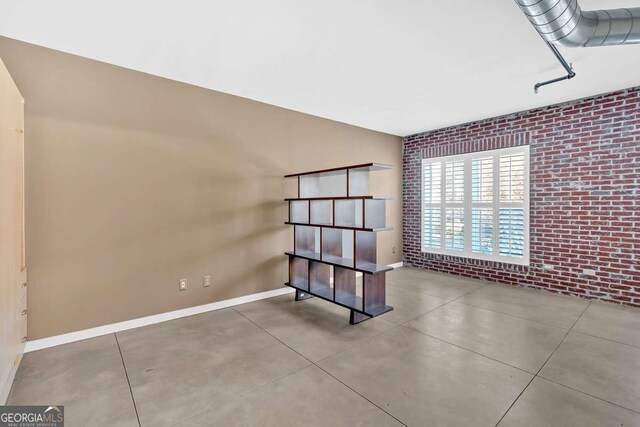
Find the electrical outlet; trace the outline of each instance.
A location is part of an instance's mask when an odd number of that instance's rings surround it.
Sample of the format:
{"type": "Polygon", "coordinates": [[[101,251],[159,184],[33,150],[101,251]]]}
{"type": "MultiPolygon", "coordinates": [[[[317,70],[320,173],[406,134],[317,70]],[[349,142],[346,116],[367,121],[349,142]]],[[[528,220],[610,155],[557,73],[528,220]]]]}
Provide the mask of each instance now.
{"type": "Polygon", "coordinates": [[[184,279],[180,279],[179,286],[179,291],[182,291],[187,290],[187,280],[186,278],[184,279]]]}
{"type": "Polygon", "coordinates": [[[396,248],[397,247],[393,246],[392,251],[393,254],[397,253],[396,252],[396,248]]]}
{"type": "Polygon", "coordinates": [[[209,275],[205,275],[203,279],[203,287],[209,287],[211,283],[211,276],[209,275]]]}

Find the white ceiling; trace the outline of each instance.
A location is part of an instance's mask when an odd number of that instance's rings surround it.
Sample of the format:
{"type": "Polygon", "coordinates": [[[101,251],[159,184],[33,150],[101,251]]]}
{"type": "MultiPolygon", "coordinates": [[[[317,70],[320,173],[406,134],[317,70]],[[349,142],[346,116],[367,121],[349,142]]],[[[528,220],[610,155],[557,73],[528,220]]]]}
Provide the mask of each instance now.
{"type": "MultiPolygon", "coordinates": [[[[561,50],[577,71],[577,78],[541,89],[540,95],[533,95],[532,85],[538,81],[562,75],[563,70],[512,0],[303,0],[189,0],[173,1],[151,0],[115,0],[98,2],[83,0],[5,0],[0,8],[0,35],[283,107],[397,135],[405,135],[620,89],[640,85],[640,45],[617,47],[561,50]]],[[[582,9],[640,6],[640,0],[581,0],[582,9]]]]}

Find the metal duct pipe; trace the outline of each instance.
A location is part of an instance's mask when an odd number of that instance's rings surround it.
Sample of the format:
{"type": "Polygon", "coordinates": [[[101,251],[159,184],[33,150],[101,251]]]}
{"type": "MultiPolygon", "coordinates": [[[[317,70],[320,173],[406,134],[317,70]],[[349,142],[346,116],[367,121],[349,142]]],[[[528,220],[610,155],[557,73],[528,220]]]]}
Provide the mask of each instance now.
{"type": "Polygon", "coordinates": [[[589,11],[582,11],[577,0],[515,0],[518,5],[542,37],[551,44],[572,47],[604,46],[640,43],[640,8],[629,8],[589,11]]]}

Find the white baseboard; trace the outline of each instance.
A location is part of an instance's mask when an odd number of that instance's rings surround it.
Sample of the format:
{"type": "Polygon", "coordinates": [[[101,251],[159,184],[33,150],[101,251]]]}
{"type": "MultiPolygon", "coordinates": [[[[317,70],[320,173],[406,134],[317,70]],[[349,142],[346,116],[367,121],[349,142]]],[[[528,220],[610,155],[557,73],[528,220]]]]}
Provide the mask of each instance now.
{"type": "Polygon", "coordinates": [[[287,287],[279,289],[249,295],[217,302],[187,308],[111,324],[50,337],[49,337],[26,342],[25,353],[64,344],[144,326],[216,310],[282,295],[294,292],[294,289],[287,287]]]}
{"type": "MultiPolygon", "coordinates": [[[[97,327],[55,336],[40,339],[26,342],[25,353],[95,337],[149,325],[198,314],[269,298],[294,292],[294,289],[287,287],[283,288],[226,300],[187,308],[130,320],[97,327]]],[[[402,267],[403,262],[388,265],[394,268],[402,267]]]]}

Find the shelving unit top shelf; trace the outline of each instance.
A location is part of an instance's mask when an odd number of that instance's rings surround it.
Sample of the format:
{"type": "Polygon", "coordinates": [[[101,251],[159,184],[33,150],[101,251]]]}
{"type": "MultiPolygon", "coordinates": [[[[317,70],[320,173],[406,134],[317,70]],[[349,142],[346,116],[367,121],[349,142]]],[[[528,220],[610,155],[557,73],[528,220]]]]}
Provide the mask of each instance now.
{"type": "Polygon", "coordinates": [[[364,199],[369,200],[392,200],[392,196],[381,196],[366,195],[362,196],[338,196],[332,197],[328,196],[316,197],[305,197],[287,198],[283,199],[286,201],[319,200],[349,200],[353,199],[358,200],[364,199]]]}
{"type": "Polygon", "coordinates": [[[393,168],[391,165],[379,163],[366,163],[364,164],[352,165],[343,167],[333,168],[311,171],[296,173],[285,175],[285,178],[302,176],[309,175],[323,175],[338,174],[347,170],[355,169],[373,171],[389,169],[393,168]]]}
{"type": "Polygon", "coordinates": [[[287,225],[302,226],[309,227],[326,228],[337,229],[350,230],[371,232],[375,232],[390,231],[394,229],[391,227],[373,227],[353,226],[339,225],[316,223],[309,223],[297,222],[285,221],[284,224],[287,225]]]}

